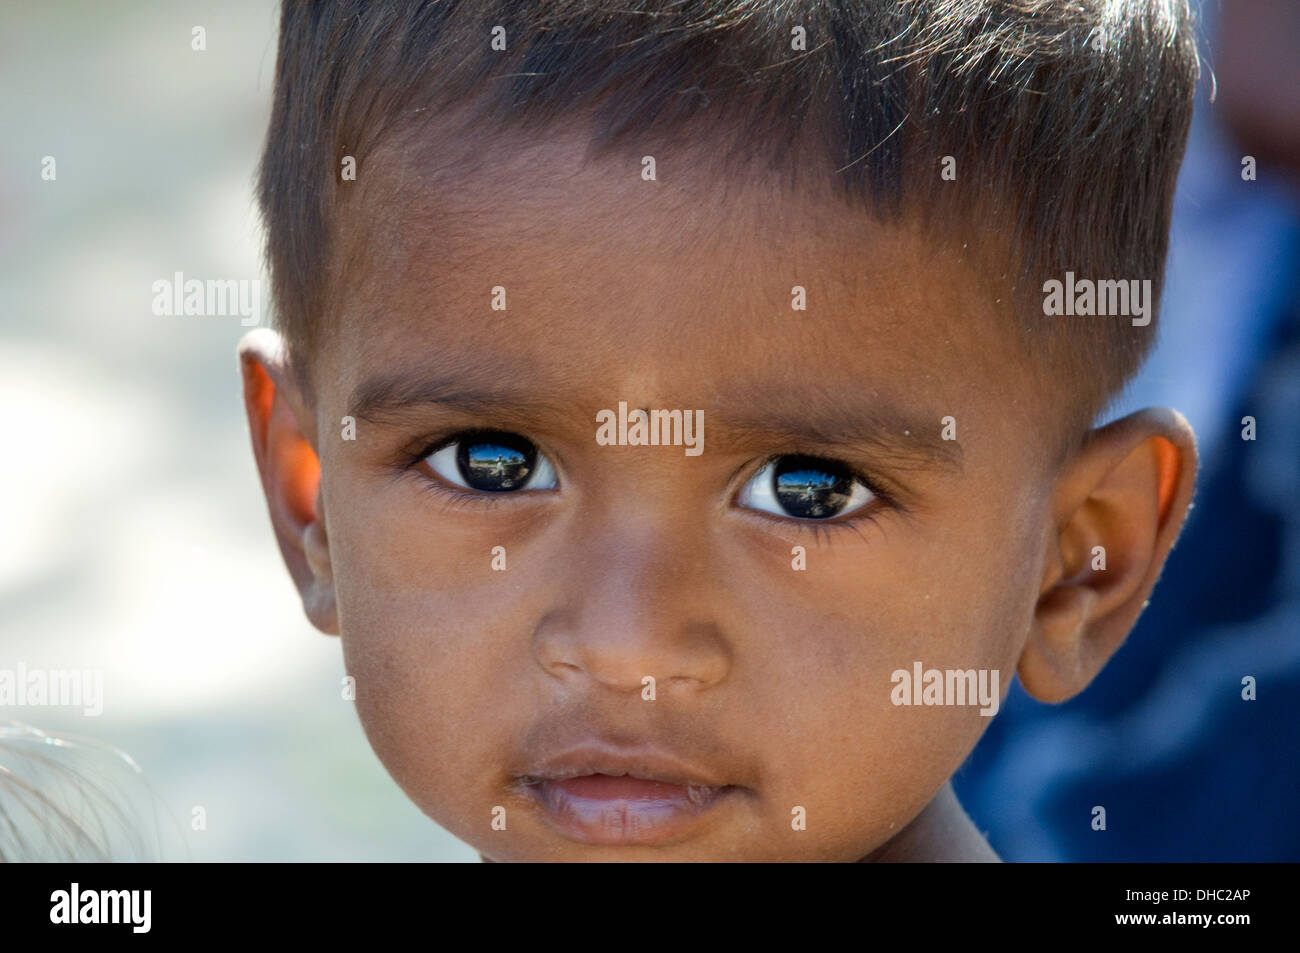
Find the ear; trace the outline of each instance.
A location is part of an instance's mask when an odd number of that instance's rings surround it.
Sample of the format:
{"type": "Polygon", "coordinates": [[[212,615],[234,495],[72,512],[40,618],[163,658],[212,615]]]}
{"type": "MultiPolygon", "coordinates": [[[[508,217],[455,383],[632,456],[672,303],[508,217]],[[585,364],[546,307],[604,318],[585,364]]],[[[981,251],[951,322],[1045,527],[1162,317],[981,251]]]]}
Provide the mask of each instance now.
{"type": "Polygon", "coordinates": [[[320,464],[315,448],[315,425],[291,370],[281,336],[269,329],[259,328],[244,336],[238,350],[244,389],[244,399],[253,449],[277,542],[290,574],[301,595],[306,615],[313,625],[326,634],[339,634],[327,532],[320,492],[320,464]]]}
{"type": "Polygon", "coordinates": [[[1169,409],[1147,409],[1093,431],[1057,481],[1053,497],[1054,528],[1030,634],[1019,661],[1018,674],[1025,689],[1038,700],[1055,703],[1069,699],[1088,685],[1126,638],[1145,606],[1190,508],[1197,466],[1196,440],[1185,418],[1169,409]]]}

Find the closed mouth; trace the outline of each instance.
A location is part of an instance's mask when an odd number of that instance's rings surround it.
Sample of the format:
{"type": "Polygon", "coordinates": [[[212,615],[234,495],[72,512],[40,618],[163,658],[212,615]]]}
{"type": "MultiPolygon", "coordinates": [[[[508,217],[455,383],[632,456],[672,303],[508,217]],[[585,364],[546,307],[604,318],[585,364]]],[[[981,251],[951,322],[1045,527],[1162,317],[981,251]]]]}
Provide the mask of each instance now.
{"type": "Polygon", "coordinates": [[[647,753],[631,754],[605,749],[585,749],[568,752],[545,762],[535,770],[515,776],[514,788],[536,806],[549,826],[566,838],[589,844],[624,845],[661,844],[689,836],[706,818],[743,789],[668,756],[647,753]]]}

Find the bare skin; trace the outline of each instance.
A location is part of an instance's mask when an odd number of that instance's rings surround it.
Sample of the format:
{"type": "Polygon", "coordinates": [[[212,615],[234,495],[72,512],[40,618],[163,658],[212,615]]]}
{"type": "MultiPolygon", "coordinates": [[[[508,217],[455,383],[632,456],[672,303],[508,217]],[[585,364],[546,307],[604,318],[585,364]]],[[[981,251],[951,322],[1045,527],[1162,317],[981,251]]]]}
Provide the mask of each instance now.
{"type": "Polygon", "coordinates": [[[638,153],[583,161],[581,140],[556,135],[430,197],[416,171],[391,158],[363,166],[364,192],[345,217],[341,272],[327,320],[338,330],[311,358],[314,400],[299,391],[277,335],[257,330],[240,347],[250,428],[278,542],[314,626],[340,637],[366,736],[393,777],[426,814],[491,860],[997,860],[954,797],[949,781],[990,721],[973,706],[896,706],[890,673],[913,667],[998,670],[1004,696],[1014,671],[1034,697],[1056,703],[1081,691],[1122,643],[1148,598],[1190,503],[1197,458],[1189,426],[1173,411],[1149,410],[1101,428],[1064,460],[1047,451],[1060,423],[1028,358],[1018,353],[996,293],[968,263],[941,254],[908,229],[879,227],[846,209],[749,183],[724,190],[706,172],[662,154],[659,182],[642,181],[638,153]],[[554,485],[489,493],[454,485],[435,457],[441,442],[481,428],[516,435],[554,467],[554,485]],[[868,502],[822,520],[762,509],[751,494],[769,461],[798,453],[824,461],[868,502]],[[680,446],[599,445],[596,415],[623,402],[631,408],[703,410],[704,453],[689,457],[680,446]],[[669,805],[593,820],[588,808],[625,781],[669,805]],[[704,808],[682,807],[676,785],[708,791],[704,808]],[[791,310],[793,286],[807,289],[808,310],[791,310]],[[495,286],[507,289],[507,310],[490,308],[495,286]],[[356,416],[356,440],[342,439],[343,416],[356,416]],[[1106,570],[1092,570],[1094,546],[1106,547],[1106,570]],[[956,440],[942,439],[946,417],[955,418],[956,440]]]}

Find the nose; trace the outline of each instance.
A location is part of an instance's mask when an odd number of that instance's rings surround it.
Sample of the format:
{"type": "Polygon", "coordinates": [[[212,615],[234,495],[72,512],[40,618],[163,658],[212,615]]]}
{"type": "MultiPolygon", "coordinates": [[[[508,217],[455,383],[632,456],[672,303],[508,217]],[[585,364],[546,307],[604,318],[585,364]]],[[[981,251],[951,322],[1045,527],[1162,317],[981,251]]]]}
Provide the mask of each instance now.
{"type": "Polygon", "coordinates": [[[706,542],[699,526],[657,520],[647,514],[634,518],[624,518],[584,536],[583,551],[576,556],[552,607],[538,622],[533,639],[535,659],[548,674],[579,687],[593,683],[615,692],[644,692],[647,676],[654,678],[655,691],[704,690],[724,680],[730,667],[731,647],[716,613],[718,590],[712,583],[706,542]]]}

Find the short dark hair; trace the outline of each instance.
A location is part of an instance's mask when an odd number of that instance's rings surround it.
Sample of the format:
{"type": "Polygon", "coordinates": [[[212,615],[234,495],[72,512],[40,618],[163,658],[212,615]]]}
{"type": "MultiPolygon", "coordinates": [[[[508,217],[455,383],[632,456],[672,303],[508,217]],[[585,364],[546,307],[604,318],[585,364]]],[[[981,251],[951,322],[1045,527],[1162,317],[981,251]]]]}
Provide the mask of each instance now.
{"type": "Polygon", "coordinates": [[[292,354],[308,357],[319,339],[343,156],[352,154],[360,165],[382,139],[457,104],[473,103],[472,129],[542,128],[580,110],[590,110],[597,151],[636,133],[675,132],[701,116],[723,120],[732,159],[808,175],[796,166],[811,144],[838,194],[880,218],[915,213],[951,232],[956,222],[1001,222],[1008,254],[998,273],[1015,292],[1007,307],[1020,313],[1020,336],[1048,365],[1086,424],[1137,371],[1157,326],[1135,327],[1124,317],[1048,318],[1041,313],[1043,280],[1071,271],[1094,278],[1151,278],[1154,310],[1162,283],[1175,183],[1191,119],[1199,62],[1187,0],[408,0],[283,1],[273,111],[258,183],[277,320],[292,354]],[[940,179],[941,160],[951,156],[960,181],[940,179]],[[506,52],[491,48],[496,25],[506,29],[506,52]],[[791,41],[800,27],[806,34],[805,50],[791,41]]]}

